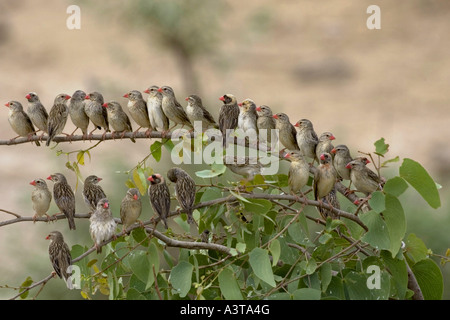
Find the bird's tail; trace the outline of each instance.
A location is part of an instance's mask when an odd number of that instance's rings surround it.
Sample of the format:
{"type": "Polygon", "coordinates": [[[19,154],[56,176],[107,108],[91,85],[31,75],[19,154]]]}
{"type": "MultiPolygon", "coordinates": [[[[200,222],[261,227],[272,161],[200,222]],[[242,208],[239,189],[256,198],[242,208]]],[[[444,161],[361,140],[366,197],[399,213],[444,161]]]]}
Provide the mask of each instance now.
{"type": "Polygon", "coordinates": [[[76,227],[75,222],[73,217],[68,217],[67,221],[68,219],[69,229],[72,230],[76,230],[76,227]]]}

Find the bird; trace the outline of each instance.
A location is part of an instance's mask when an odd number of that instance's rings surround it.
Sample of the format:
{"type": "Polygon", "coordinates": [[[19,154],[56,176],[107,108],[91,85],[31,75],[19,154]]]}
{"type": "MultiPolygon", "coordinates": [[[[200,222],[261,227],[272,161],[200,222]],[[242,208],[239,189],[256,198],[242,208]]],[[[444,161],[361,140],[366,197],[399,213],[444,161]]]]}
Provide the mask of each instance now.
{"type": "Polygon", "coordinates": [[[154,129],[151,125],[149,118],[149,115],[147,107],[147,102],[143,98],[142,93],[136,90],[132,90],[122,96],[128,99],[127,107],[131,117],[137,124],[140,127],[133,133],[135,134],[142,128],[148,128],[145,135],[149,136],[151,131],[154,129]]]}
{"type": "Polygon", "coordinates": [[[90,218],[90,225],[89,229],[91,237],[94,242],[94,245],[98,254],[102,252],[101,243],[115,237],[115,232],[117,225],[113,217],[110,208],[108,198],[104,198],[99,200],[97,204],[96,209],[90,218]]]}
{"type": "Polygon", "coordinates": [[[71,98],[69,95],[62,93],[63,94],[58,94],[54,100],[54,103],[49,113],[48,122],[48,127],[47,131],[48,133],[48,137],[46,142],[46,146],[49,146],[51,142],[55,136],[62,133],[66,124],[68,117],[69,112],[67,104],[67,100],[71,98]]]}
{"type": "MultiPolygon", "coordinates": [[[[116,132],[122,132],[121,138],[123,138],[126,132],[132,132],[132,127],[131,122],[127,114],[123,110],[122,106],[116,101],[112,101],[104,104],[103,103],[103,107],[107,110],[108,121],[114,131],[111,133],[114,139],[116,132]]],[[[137,141],[131,136],[131,141],[135,143],[137,141]]]]}
{"type": "Polygon", "coordinates": [[[193,129],[193,126],[183,108],[176,98],[173,89],[169,86],[162,86],[157,90],[163,95],[162,102],[162,109],[167,118],[175,123],[174,127],[178,124],[182,125],[182,127],[187,126],[191,129],[193,129]]]}
{"type": "Polygon", "coordinates": [[[207,229],[206,229],[201,233],[200,237],[202,242],[209,243],[209,239],[210,231],[207,229]]]}
{"type": "Polygon", "coordinates": [[[69,185],[68,185],[66,177],[60,173],[51,174],[47,179],[54,182],[53,193],[53,197],[56,204],[61,211],[67,218],[70,230],[76,230],[76,227],[74,219],[75,213],[75,196],[73,191],[69,185]]]}
{"type": "Polygon", "coordinates": [[[334,147],[332,143],[332,140],[336,140],[335,139],[334,135],[330,132],[325,132],[320,135],[318,142],[316,146],[316,156],[318,160],[322,153],[331,153],[331,151],[334,147]]]}
{"type": "Polygon", "coordinates": [[[296,195],[300,193],[306,198],[302,191],[302,189],[307,183],[309,179],[309,166],[304,157],[302,153],[298,150],[295,150],[285,154],[284,158],[288,159],[291,163],[289,168],[288,177],[288,183],[291,194],[296,195]]]}
{"type": "Polygon", "coordinates": [[[162,175],[157,173],[148,177],[147,180],[150,181],[150,185],[148,191],[149,200],[153,210],[159,217],[163,222],[167,230],[168,229],[167,218],[170,212],[170,192],[168,187],[162,175]]]}
{"type": "Polygon", "coordinates": [[[332,156],[328,153],[324,153],[319,156],[320,163],[316,171],[315,169],[313,187],[315,200],[323,204],[322,198],[326,197],[331,191],[334,187],[336,182],[337,173],[335,169],[332,164],[332,156]]]}
{"type": "Polygon", "coordinates": [[[33,217],[33,221],[35,222],[37,217],[41,217],[45,215],[47,218],[47,220],[50,220],[50,216],[47,213],[51,204],[52,196],[45,181],[41,177],[30,182],[30,185],[35,186],[31,194],[31,198],[33,206],[35,213],[33,217]]]}
{"type": "Polygon", "coordinates": [[[91,212],[95,211],[97,207],[97,203],[102,199],[106,198],[106,195],[102,188],[98,183],[103,179],[94,175],[90,175],[85,179],[82,193],[84,200],[91,212]]]}
{"type": "Polygon", "coordinates": [[[346,168],[346,166],[349,162],[353,160],[350,151],[346,145],[340,144],[342,145],[338,145],[331,150],[331,154],[334,154],[333,163],[334,166],[338,174],[338,177],[343,180],[350,180],[350,169],[346,168]]]}
{"type": "Polygon", "coordinates": [[[212,115],[210,113],[203,105],[202,100],[198,95],[192,94],[185,98],[188,103],[186,109],[186,113],[191,123],[195,124],[196,121],[201,122],[202,126],[202,131],[204,131],[211,127],[218,128],[218,126],[212,115]]]}
{"type": "Polygon", "coordinates": [[[196,187],[195,182],[192,178],[187,172],[180,168],[175,167],[170,169],[167,173],[167,177],[170,181],[175,183],[175,194],[181,209],[185,211],[188,217],[187,221],[189,224],[194,223],[193,214],[193,208],[195,200],[196,191],[196,187]]]}
{"type": "Polygon", "coordinates": [[[247,156],[243,157],[237,156],[225,155],[223,158],[224,163],[228,169],[229,169],[234,173],[242,176],[248,181],[252,181],[255,176],[262,173],[263,166],[256,157],[249,157],[247,156]]]}
{"type": "Polygon", "coordinates": [[[285,148],[283,149],[295,150],[299,150],[297,142],[297,137],[296,139],[297,133],[295,127],[291,124],[288,116],[284,113],[279,113],[272,116],[276,121],[276,127],[279,131],[279,140],[285,148]]]}
{"type": "Polygon", "coordinates": [[[42,132],[41,138],[47,131],[48,114],[45,108],[41,102],[38,96],[35,92],[29,92],[26,96],[28,103],[27,113],[31,121],[36,128],[42,132]]]}
{"type": "Polygon", "coordinates": [[[72,264],[72,260],[70,250],[68,246],[65,242],[62,233],[58,231],[52,231],[47,235],[46,240],[50,240],[48,249],[49,253],[49,257],[55,274],[57,274],[60,278],[65,280],[67,285],[69,289],[73,289],[72,283],[68,280],[72,273],[68,269],[72,264]]]}
{"type": "Polygon", "coordinates": [[[123,232],[130,226],[135,223],[140,216],[142,211],[142,204],[139,191],[137,188],[130,188],[127,192],[121,203],[120,212],[120,216],[123,226],[123,232]]]}
{"type": "MultiPolygon", "coordinates": [[[[10,101],[5,104],[5,106],[10,108],[8,118],[8,120],[12,128],[19,136],[26,137],[30,140],[32,136],[36,136],[35,129],[28,115],[23,111],[23,107],[21,103],[17,101],[10,101]]],[[[39,140],[34,142],[38,146],[40,146],[39,140]]],[[[14,141],[17,137],[10,140],[14,141]]]]}
{"type": "Polygon", "coordinates": [[[88,137],[92,137],[92,135],[95,130],[103,128],[105,131],[103,134],[103,140],[106,134],[106,133],[110,131],[106,108],[103,107],[104,101],[103,95],[100,93],[95,91],[85,96],[85,100],[90,100],[85,103],[84,109],[86,114],[91,121],[94,125],[94,129],[89,133],[88,137]]]}
{"type": "Polygon", "coordinates": [[[301,152],[304,156],[313,160],[313,164],[316,157],[316,152],[315,152],[317,144],[320,141],[314,129],[313,125],[311,121],[307,119],[301,119],[294,125],[297,131],[296,137],[298,146],[301,152]]]}
{"type": "Polygon", "coordinates": [[[227,131],[231,129],[231,131],[236,129],[238,125],[238,120],[240,112],[240,108],[239,107],[235,96],[231,94],[225,94],[219,98],[223,103],[220,109],[219,114],[218,122],[219,126],[219,130],[221,131],[223,138],[223,146],[227,144],[228,136],[227,131]]]}
{"type": "Polygon", "coordinates": [[[366,162],[357,159],[349,162],[346,166],[347,169],[350,169],[350,178],[352,183],[356,189],[356,191],[363,193],[368,196],[373,192],[377,190],[382,190],[382,185],[383,181],[379,177],[378,175],[366,166],[366,162]]]}
{"type": "MultiPolygon", "coordinates": [[[[334,208],[336,209],[340,209],[340,204],[337,196],[336,189],[334,186],[333,188],[329,193],[329,194],[321,199],[324,204],[326,204],[330,205],[334,208]]],[[[331,219],[338,219],[339,217],[338,215],[331,210],[320,206],[318,208],[320,214],[325,221],[327,217],[331,217],[331,219]]]]}
{"type": "Polygon", "coordinates": [[[69,115],[73,124],[75,125],[76,129],[72,132],[70,136],[74,134],[78,128],[82,130],[83,138],[87,137],[89,122],[89,118],[85,111],[85,101],[86,93],[82,90],[76,90],[73,94],[70,101],[68,108],[69,108],[69,115]]]}
{"type": "Polygon", "coordinates": [[[159,87],[155,85],[148,87],[144,92],[149,94],[147,101],[147,106],[149,118],[150,123],[152,128],[163,133],[164,134],[168,132],[169,128],[169,120],[162,110],[162,94],[158,91],[159,87]]]}
{"type": "Polygon", "coordinates": [[[257,126],[260,140],[262,143],[271,144],[272,138],[272,133],[276,126],[272,111],[269,107],[265,105],[261,105],[256,108],[257,114],[258,115],[257,122],[257,126]],[[265,134],[262,134],[262,130],[266,130],[265,134]]]}
{"type": "Polygon", "coordinates": [[[240,107],[240,113],[238,117],[238,128],[243,131],[245,135],[247,135],[256,141],[258,136],[257,119],[258,116],[256,110],[256,106],[253,100],[249,99],[246,99],[237,105],[240,107]]]}

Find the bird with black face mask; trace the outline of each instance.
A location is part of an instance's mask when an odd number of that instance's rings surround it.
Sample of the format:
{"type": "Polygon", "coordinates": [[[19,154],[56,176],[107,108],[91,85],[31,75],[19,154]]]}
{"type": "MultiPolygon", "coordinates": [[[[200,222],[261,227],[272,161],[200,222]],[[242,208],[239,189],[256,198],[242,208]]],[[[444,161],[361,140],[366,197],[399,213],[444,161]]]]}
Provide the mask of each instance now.
{"type": "Polygon", "coordinates": [[[236,129],[238,125],[238,121],[240,110],[235,96],[231,94],[226,94],[218,99],[224,102],[220,109],[218,122],[219,124],[219,129],[222,133],[223,139],[223,143],[224,147],[227,143],[228,139],[227,131],[231,131],[236,129]]]}
{"type": "Polygon", "coordinates": [[[150,181],[150,185],[148,189],[149,200],[153,210],[159,217],[163,222],[167,230],[168,228],[167,219],[170,212],[170,192],[168,187],[162,175],[158,174],[153,174],[146,180],[150,181]]]}

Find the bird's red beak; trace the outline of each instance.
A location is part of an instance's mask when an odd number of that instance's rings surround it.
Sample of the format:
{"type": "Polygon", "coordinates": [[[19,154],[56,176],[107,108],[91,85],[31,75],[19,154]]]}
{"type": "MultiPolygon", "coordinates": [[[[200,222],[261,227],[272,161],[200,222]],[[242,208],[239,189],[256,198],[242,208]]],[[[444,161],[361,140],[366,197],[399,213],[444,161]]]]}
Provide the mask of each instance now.
{"type": "Polygon", "coordinates": [[[325,158],[324,154],[321,154],[320,157],[321,160],[325,160],[325,158]]]}
{"type": "Polygon", "coordinates": [[[45,239],[48,240],[50,239],[50,235],[47,235],[45,239]]]}
{"type": "Polygon", "coordinates": [[[351,167],[352,169],[351,164],[347,164],[346,167],[347,169],[351,169],[351,167]]]}
{"type": "Polygon", "coordinates": [[[107,202],[105,202],[103,206],[103,208],[107,209],[108,207],[109,209],[109,203],[107,202]]]}
{"type": "Polygon", "coordinates": [[[331,135],[329,139],[331,140],[335,140],[336,139],[332,134],[332,137],[331,135]]]}
{"type": "Polygon", "coordinates": [[[297,127],[301,126],[300,125],[298,121],[294,126],[297,127]]]}
{"type": "Polygon", "coordinates": [[[90,97],[91,96],[87,95],[85,97],[86,100],[90,99],[90,97]]]}
{"type": "Polygon", "coordinates": [[[150,92],[150,91],[148,88],[142,92],[149,94],[150,92]]]}
{"type": "Polygon", "coordinates": [[[104,103],[102,106],[106,108],[108,107],[107,103],[104,103]]]}
{"type": "Polygon", "coordinates": [[[52,179],[51,175],[47,177],[47,180],[52,180],[52,179]]]}
{"type": "Polygon", "coordinates": [[[30,94],[27,94],[26,97],[26,99],[30,99],[31,98],[30,94]]]}
{"type": "Polygon", "coordinates": [[[353,202],[355,205],[359,205],[360,203],[361,202],[357,199],[353,202]]]}
{"type": "Polygon", "coordinates": [[[35,186],[36,185],[36,181],[34,180],[30,182],[30,186],[31,185],[35,186]]]}
{"type": "Polygon", "coordinates": [[[4,104],[6,105],[4,106],[9,107],[9,102],[8,102],[4,104]]]}
{"type": "Polygon", "coordinates": [[[136,200],[138,200],[138,196],[135,194],[134,196],[133,194],[133,199],[136,200]]]}
{"type": "Polygon", "coordinates": [[[278,119],[278,115],[274,114],[276,115],[273,115],[274,120],[275,119],[278,119]]]}
{"type": "Polygon", "coordinates": [[[219,100],[224,101],[225,101],[225,97],[223,96],[222,95],[219,99],[219,100]]]}
{"type": "Polygon", "coordinates": [[[189,99],[189,97],[186,97],[185,100],[188,101],[189,99]]]}
{"type": "Polygon", "coordinates": [[[152,177],[153,176],[150,176],[146,179],[149,181],[153,182],[154,181],[152,177]]]}
{"type": "Polygon", "coordinates": [[[71,99],[71,96],[67,95],[65,96],[65,100],[67,100],[71,99]]]}
{"type": "Polygon", "coordinates": [[[123,97],[128,98],[129,98],[129,97],[128,93],[127,93],[123,95],[123,97]]]}
{"type": "Polygon", "coordinates": [[[162,93],[163,91],[164,90],[160,87],[158,90],[158,92],[162,93]]]}
{"type": "Polygon", "coordinates": [[[262,110],[260,106],[259,105],[256,109],[256,111],[261,111],[262,110]]]}
{"type": "Polygon", "coordinates": [[[98,181],[102,181],[104,179],[97,177],[97,179],[98,181]]]}
{"type": "Polygon", "coordinates": [[[336,154],[336,150],[334,147],[331,151],[332,154],[336,154]]]}
{"type": "Polygon", "coordinates": [[[288,153],[285,155],[284,154],[284,158],[288,159],[289,158],[292,156],[288,153]]]}
{"type": "Polygon", "coordinates": [[[371,163],[369,159],[365,158],[364,159],[364,160],[366,164],[366,165],[370,163],[371,163]]]}
{"type": "Polygon", "coordinates": [[[238,103],[238,106],[241,107],[242,107],[243,104],[242,103],[238,103]]]}

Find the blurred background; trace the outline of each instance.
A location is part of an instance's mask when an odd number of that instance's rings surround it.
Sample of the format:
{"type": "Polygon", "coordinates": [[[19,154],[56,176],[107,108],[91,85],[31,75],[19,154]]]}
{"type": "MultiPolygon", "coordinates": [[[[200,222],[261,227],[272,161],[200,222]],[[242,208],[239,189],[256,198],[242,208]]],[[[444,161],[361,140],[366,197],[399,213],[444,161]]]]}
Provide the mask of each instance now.
{"type": "MultiPolygon", "coordinates": [[[[416,233],[434,253],[443,255],[450,245],[449,224],[450,150],[448,146],[449,127],[450,43],[450,2],[435,0],[417,0],[381,2],[381,30],[369,30],[366,25],[369,15],[366,10],[374,1],[342,1],[323,0],[319,2],[283,0],[238,1],[234,0],[156,0],[64,1],[0,0],[0,97],[3,104],[10,100],[19,100],[26,107],[25,95],[31,91],[37,92],[48,111],[58,93],[72,94],[77,89],[102,92],[106,101],[115,100],[126,106],[123,94],[132,89],[142,91],[152,85],[170,85],[184,107],[186,95],[195,93],[201,96],[207,109],[217,118],[221,102],[217,99],[225,93],[233,93],[239,101],[250,97],[257,105],[266,104],[276,112],[286,112],[293,123],[302,118],[311,119],[317,133],[331,131],[336,137],[335,145],[346,144],[355,156],[359,151],[372,152],[374,142],[383,136],[390,145],[389,157],[411,158],[421,163],[442,187],[441,192],[442,207],[432,210],[412,189],[402,195],[408,224],[407,233],[416,233]],[[81,29],[70,30],[66,24],[71,15],[65,11],[72,4],[81,8],[81,29]]],[[[46,235],[54,229],[62,231],[69,246],[77,243],[91,247],[87,221],[77,220],[77,232],[69,232],[67,223],[20,223],[0,228],[0,285],[19,286],[29,274],[36,282],[51,273],[46,235]]],[[[57,172],[65,173],[72,187],[76,184],[76,176],[64,166],[67,160],[76,161],[75,155],[56,155],[57,150],[68,152],[93,146],[89,141],[70,144],[64,143],[53,149],[26,144],[1,147],[0,166],[1,208],[27,216],[32,214],[30,181],[57,172]]],[[[95,174],[103,178],[102,185],[106,193],[111,196],[115,217],[126,187],[127,172],[149,153],[150,141],[140,140],[135,144],[125,141],[109,141],[91,151],[92,160],[80,169],[83,176],[95,174]]],[[[79,292],[69,292],[62,281],[52,280],[38,297],[44,299],[81,299],[79,292]]],[[[8,110],[4,108],[0,117],[0,140],[16,137],[8,122],[8,110]]],[[[440,266],[446,280],[443,298],[450,299],[449,266],[440,266]]],[[[78,212],[86,212],[79,188],[76,194],[78,212]]],[[[0,289],[0,298],[5,299],[15,295],[11,289],[0,289]]],[[[395,163],[383,175],[397,174],[399,163],[395,163]]],[[[157,170],[165,172],[169,164],[151,163],[157,170]]],[[[0,221],[11,219],[11,215],[0,212],[0,221]]],[[[75,129],[69,119],[65,132],[75,129]]],[[[53,203],[49,213],[57,213],[57,208],[53,203]]]]}

